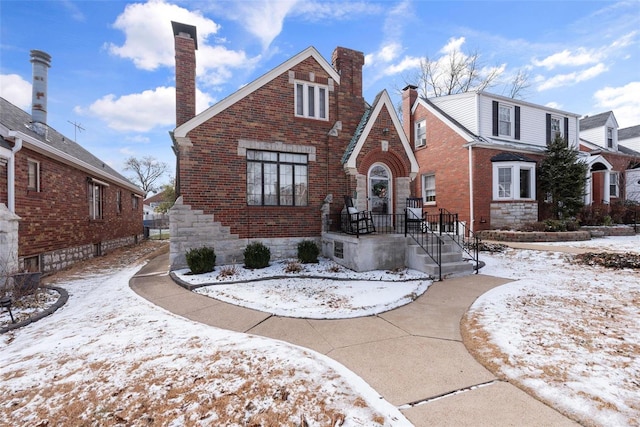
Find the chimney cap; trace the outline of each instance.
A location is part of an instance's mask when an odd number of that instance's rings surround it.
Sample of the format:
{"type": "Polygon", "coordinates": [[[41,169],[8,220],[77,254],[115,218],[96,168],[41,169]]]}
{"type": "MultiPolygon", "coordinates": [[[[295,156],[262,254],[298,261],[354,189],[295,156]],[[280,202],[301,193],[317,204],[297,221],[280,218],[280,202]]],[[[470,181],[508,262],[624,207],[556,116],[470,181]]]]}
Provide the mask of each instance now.
{"type": "Polygon", "coordinates": [[[50,66],[51,58],[51,56],[47,53],[43,51],[34,49],[30,50],[31,60],[30,62],[39,62],[43,63],[48,66],[50,66]]]}
{"type": "Polygon", "coordinates": [[[411,90],[416,90],[418,87],[414,85],[408,84],[410,85],[408,85],[402,89],[402,91],[411,90]]]}
{"type": "Polygon", "coordinates": [[[171,21],[172,27],[173,28],[174,36],[180,35],[181,33],[188,34],[194,41],[196,51],[198,47],[197,42],[197,38],[196,27],[192,25],[185,24],[173,21],[171,21]]]}

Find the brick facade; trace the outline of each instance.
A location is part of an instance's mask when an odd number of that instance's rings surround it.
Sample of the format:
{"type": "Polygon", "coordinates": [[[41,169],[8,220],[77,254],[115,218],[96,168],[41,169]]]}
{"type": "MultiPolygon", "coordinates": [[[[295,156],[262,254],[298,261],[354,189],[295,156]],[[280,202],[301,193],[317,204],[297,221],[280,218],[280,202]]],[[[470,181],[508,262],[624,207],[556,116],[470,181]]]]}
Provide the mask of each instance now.
{"type": "MultiPolygon", "coordinates": [[[[218,263],[237,256],[249,240],[260,240],[277,249],[278,256],[295,254],[295,245],[302,239],[319,239],[323,229],[323,214],[338,215],[344,206],[343,195],[358,195],[358,204],[366,205],[366,175],[370,166],[377,162],[383,163],[389,168],[400,187],[397,194],[406,194],[410,162],[402,148],[399,129],[395,128],[389,112],[385,109],[375,118],[370,138],[357,156],[357,171],[346,172],[342,161],[367,108],[362,92],[363,53],[338,46],[332,56],[332,71],[312,53],[290,62],[291,66],[285,69],[280,67],[233,95],[234,101],[216,111],[211,117],[186,123],[186,137],[177,127],[178,165],[181,198],[171,212],[171,268],[184,267],[184,251],[204,244],[215,247],[222,256],[218,263]],[[247,151],[251,149],[284,153],[302,153],[307,155],[307,206],[261,206],[247,205],[247,151]],[[328,103],[326,120],[300,117],[295,114],[296,82],[324,85],[327,89],[328,103]],[[339,123],[342,129],[334,129],[339,123]]],[[[196,63],[176,65],[176,72],[191,76],[196,63]]],[[[192,102],[188,97],[181,99],[177,90],[177,105],[192,102]]],[[[176,35],[176,50],[186,42],[176,35]]],[[[176,75],[176,81],[183,81],[183,75],[176,75]]],[[[181,54],[176,56],[177,62],[184,59],[181,54]]]]}
{"type": "Polygon", "coordinates": [[[15,195],[15,213],[22,218],[19,224],[19,258],[41,256],[41,271],[45,273],[68,265],[73,261],[81,260],[94,255],[96,245],[100,243],[101,253],[105,253],[124,242],[133,243],[142,237],[142,200],[139,198],[138,207],[134,210],[131,190],[111,183],[103,188],[103,220],[90,220],[89,213],[88,179],[94,176],[31,150],[24,148],[16,153],[15,166],[16,180],[15,195]],[[29,159],[39,162],[40,176],[40,191],[28,190],[27,185],[27,163],[29,159]],[[116,198],[116,191],[121,191],[121,212],[117,213],[116,198]],[[69,262],[60,265],[60,255],[69,262]],[[44,256],[57,253],[57,257],[44,256]]]}

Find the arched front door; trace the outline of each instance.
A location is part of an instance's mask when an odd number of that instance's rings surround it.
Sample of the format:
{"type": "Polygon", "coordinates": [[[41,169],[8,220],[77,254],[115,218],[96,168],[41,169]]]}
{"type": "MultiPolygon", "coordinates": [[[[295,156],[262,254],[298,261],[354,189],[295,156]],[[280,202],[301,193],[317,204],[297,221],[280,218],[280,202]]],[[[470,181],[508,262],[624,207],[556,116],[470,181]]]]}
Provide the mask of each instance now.
{"type": "Polygon", "coordinates": [[[392,176],[389,170],[385,165],[377,163],[370,168],[368,175],[369,209],[374,215],[386,215],[392,213],[392,176]]]}

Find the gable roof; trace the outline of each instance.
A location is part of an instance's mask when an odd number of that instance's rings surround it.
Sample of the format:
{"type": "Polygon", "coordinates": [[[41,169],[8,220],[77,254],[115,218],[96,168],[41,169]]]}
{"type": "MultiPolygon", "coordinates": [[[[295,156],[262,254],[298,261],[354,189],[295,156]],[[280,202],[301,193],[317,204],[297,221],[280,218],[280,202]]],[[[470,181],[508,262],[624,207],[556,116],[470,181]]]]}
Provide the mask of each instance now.
{"type": "Polygon", "coordinates": [[[182,141],[190,131],[263,86],[305,60],[309,58],[315,59],[318,63],[337,84],[340,84],[340,75],[322,56],[312,45],[306,49],[235,92],[220,101],[194,117],[175,129],[173,134],[178,143],[187,141],[182,141]]]}
{"type": "Polygon", "coordinates": [[[0,96],[0,133],[3,139],[16,138],[22,138],[24,143],[30,144],[30,148],[68,164],[73,164],[76,168],[84,169],[90,173],[109,179],[129,188],[139,194],[143,194],[142,190],[108,165],[75,142],[61,134],[54,129],[45,125],[46,131],[43,136],[33,129],[31,115],[0,96]]]}
{"type": "Polygon", "coordinates": [[[383,90],[376,97],[373,104],[365,112],[343,156],[342,161],[345,169],[356,169],[356,160],[362,149],[377,118],[384,107],[387,109],[405,152],[410,162],[410,176],[412,180],[417,174],[419,169],[418,164],[408,139],[405,134],[390,97],[387,91],[383,90]]]}
{"type": "Polygon", "coordinates": [[[608,120],[612,114],[612,110],[607,112],[600,113],[593,116],[587,116],[579,120],[580,130],[582,131],[591,129],[605,126],[608,120]]]}
{"type": "Polygon", "coordinates": [[[618,129],[618,141],[640,137],[640,125],[637,125],[622,129],[618,129]]]}

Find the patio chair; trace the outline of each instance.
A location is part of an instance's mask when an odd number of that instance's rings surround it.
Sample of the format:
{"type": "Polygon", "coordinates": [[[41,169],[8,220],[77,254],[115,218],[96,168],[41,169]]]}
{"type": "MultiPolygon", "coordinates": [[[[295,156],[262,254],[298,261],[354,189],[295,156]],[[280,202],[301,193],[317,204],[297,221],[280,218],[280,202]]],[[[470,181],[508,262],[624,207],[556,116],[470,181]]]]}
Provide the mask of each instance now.
{"type": "Polygon", "coordinates": [[[408,226],[414,226],[420,229],[423,233],[427,231],[428,227],[422,207],[423,207],[423,202],[422,198],[407,198],[406,201],[405,216],[405,220],[408,226]]]}
{"type": "Polygon", "coordinates": [[[346,212],[343,218],[343,232],[350,234],[368,234],[376,231],[371,212],[369,211],[358,211],[353,204],[353,199],[349,196],[344,196],[346,212]]]}

